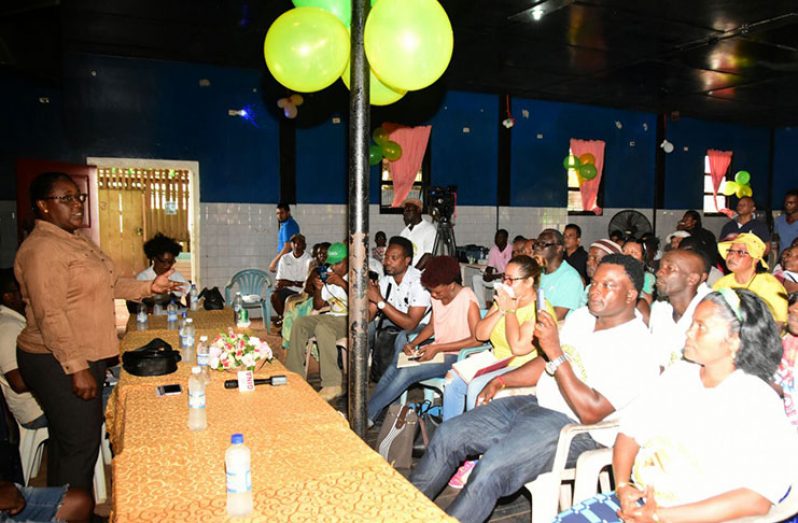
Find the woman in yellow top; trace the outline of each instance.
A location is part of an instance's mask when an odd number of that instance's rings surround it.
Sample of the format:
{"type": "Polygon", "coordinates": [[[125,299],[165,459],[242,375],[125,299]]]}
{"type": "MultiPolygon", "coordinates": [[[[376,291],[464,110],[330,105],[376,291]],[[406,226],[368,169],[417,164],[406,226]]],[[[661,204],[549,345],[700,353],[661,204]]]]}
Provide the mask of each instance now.
{"type": "Polygon", "coordinates": [[[782,284],[772,274],[758,271],[760,265],[767,270],[767,264],[762,258],[765,252],[766,246],[759,237],[751,233],[742,233],[732,240],[719,243],[718,248],[720,255],[724,258],[731,273],[718,280],[713,286],[713,290],[728,288],[749,290],[760,297],[765,302],[780,330],[787,319],[788,304],[787,299],[787,294],[782,284]]]}
{"type": "Polygon", "coordinates": [[[475,333],[478,340],[490,340],[495,358],[501,360],[514,357],[506,367],[476,377],[468,384],[454,372],[444,391],[443,412],[443,419],[447,420],[475,407],[477,398],[483,387],[495,377],[510,371],[537,357],[537,351],[532,342],[536,313],[537,292],[544,266],[540,258],[520,255],[512,258],[506,267],[502,283],[511,288],[514,296],[510,295],[501,288],[497,291],[494,304],[484,318],[477,324],[475,333]]]}

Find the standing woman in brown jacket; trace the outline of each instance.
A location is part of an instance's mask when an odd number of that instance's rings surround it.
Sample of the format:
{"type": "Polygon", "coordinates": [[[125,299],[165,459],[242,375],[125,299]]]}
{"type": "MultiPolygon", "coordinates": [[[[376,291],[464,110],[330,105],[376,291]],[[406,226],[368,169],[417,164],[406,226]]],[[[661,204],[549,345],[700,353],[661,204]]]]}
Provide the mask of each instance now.
{"type": "Polygon", "coordinates": [[[167,292],[177,285],[169,281],[169,272],[149,282],[119,277],[110,258],[78,231],[83,222],[85,196],[69,176],[63,173],[43,173],[32,182],[30,192],[33,207],[38,219],[32,232],[19,248],[14,267],[26,308],[27,325],[17,339],[19,368],[25,382],[39,401],[48,421],[49,438],[48,455],[48,486],[70,485],[91,491],[94,465],[98,455],[103,417],[100,394],[105,371],[105,359],[119,355],[114,316],[114,298],[138,299],[156,293],[167,292]]]}

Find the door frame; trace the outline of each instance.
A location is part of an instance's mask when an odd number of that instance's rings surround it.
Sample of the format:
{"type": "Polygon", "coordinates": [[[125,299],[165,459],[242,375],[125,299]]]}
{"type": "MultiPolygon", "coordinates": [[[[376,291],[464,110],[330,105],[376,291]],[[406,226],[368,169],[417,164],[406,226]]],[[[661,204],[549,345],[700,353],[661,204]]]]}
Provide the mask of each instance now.
{"type": "Polygon", "coordinates": [[[204,285],[201,278],[201,240],[199,219],[201,215],[200,206],[199,162],[192,161],[140,158],[92,157],[87,157],[86,162],[99,168],[129,168],[178,169],[190,171],[190,181],[189,230],[191,245],[191,262],[192,272],[190,280],[196,283],[199,289],[204,285]]]}

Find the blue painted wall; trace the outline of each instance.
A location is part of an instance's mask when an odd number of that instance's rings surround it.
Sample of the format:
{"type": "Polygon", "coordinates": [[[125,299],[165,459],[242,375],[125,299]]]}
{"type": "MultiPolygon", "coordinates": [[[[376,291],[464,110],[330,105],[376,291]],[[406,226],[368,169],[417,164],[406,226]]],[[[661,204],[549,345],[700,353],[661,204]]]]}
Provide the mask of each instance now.
{"type": "Polygon", "coordinates": [[[675,146],[675,151],[667,156],[666,172],[665,207],[672,209],[701,209],[704,165],[704,158],[708,149],[729,150],[734,152],[729,170],[730,175],[740,170],[748,170],[751,174],[751,185],[755,198],[764,202],[767,189],[767,179],[769,167],[770,141],[770,128],[754,127],[703,121],[687,118],[682,118],[667,125],[667,137],[675,146]]]}
{"type": "Polygon", "coordinates": [[[517,123],[512,129],[511,166],[511,204],[519,206],[565,206],[567,202],[567,178],[562,163],[568,153],[570,138],[602,140],[606,142],[603,175],[604,207],[651,207],[653,203],[654,171],[654,157],[656,134],[656,115],[651,114],[582,105],[515,98],[512,103],[512,111],[517,123]],[[528,111],[528,117],[524,117],[524,111],[528,111]]]}
{"type": "MultiPolygon", "coordinates": [[[[87,156],[134,157],[200,161],[201,199],[205,202],[275,203],[279,195],[279,124],[273,106],[275,96],[262,94],[265,71],[85,55],[67,58],[63,85],[57,87],[0,71],[0,199],[14,199],[14,161],[26,157],[84,163],[87,156]],[[248,107],[254,115],[254,122],[228,116],[227,110],[248,107]],[[208,87],[199,86],[201,78],[211,81],[208,87]],[[41,104],[38,97],[49,97],[50,104],[41,104]]],[[[561,164],[571,137],[607,141],[604,175],[604,207],[649,207],[653,204],[656,139],[654,114],[572,104],[515,98],[512,102],[516,125],[512,131],[511,204],[515,206],[563,206],[566,201],[565,174],[561,164]]],[[[495,205],[497,200],[497,168],[499,112],[497,95],[448,91],[434,112],[418,121],[399,123],[431,124],[432,184],[458,186],[461,205],[495,205]]],[[[752,172],[755,196],[765,194],[769,164],[770,129],[683,119],[668,124],[667,136],[677,149],[666,158],[665,208],[700,208],[703,157],[708,147],[734,150],[732,172],[743,168],[752,172]]],[[[343,203],[347,201],[347,134],[346,107],[342,107],[341,122],[335,125],[330,118],[319,119],[319,124],[296,129],[297,196],[300,203],[343,203]]],[[[798,146],[798,130],[787,128],[775,131],[774,202],[778,205],[785,190],[798,184],[793,158],[798,146]]],[[[379,172],[372,168],[370,200],[377,204],[379,193],[379,172]]]]}

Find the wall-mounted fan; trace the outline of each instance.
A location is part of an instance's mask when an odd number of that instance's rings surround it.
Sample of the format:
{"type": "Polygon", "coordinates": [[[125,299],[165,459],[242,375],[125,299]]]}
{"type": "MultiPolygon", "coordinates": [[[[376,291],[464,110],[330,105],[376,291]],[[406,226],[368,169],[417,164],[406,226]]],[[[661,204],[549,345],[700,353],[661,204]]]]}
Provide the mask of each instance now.
{"type": "Polygon", "coordinates": [[[608,226],[608,234],[612,234],[615,231],[620,231],[624,237],[633,237],[639,240],[643,234],[653,232],[653,228],[649,220],[641,213],[635,210],[623,210],[614,215],[611,219],[608,226]]]}

